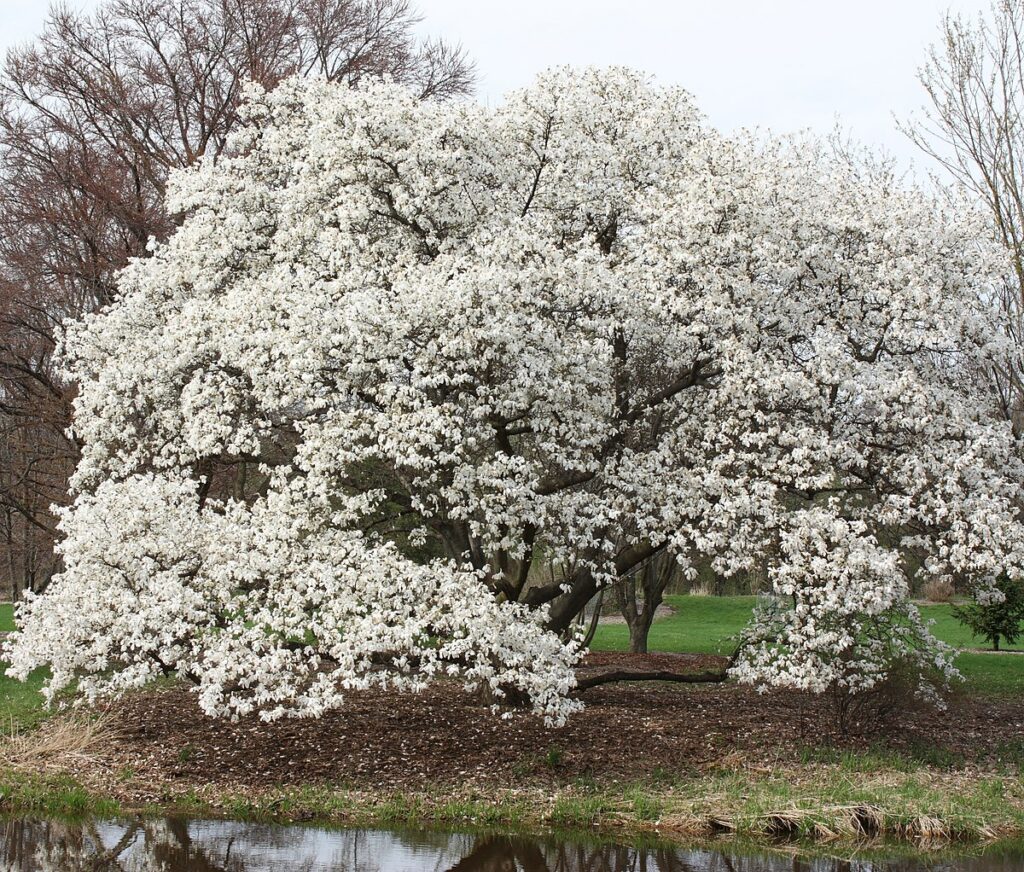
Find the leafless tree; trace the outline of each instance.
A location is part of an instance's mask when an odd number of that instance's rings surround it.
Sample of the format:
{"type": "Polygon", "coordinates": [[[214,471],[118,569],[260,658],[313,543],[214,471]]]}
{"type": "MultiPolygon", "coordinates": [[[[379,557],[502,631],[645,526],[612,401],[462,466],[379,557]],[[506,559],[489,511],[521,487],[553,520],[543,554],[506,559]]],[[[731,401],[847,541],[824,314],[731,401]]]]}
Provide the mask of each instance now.
{"type": "MultiPolygon", "coordinates": [[[[948,172],[960,187],[980,199],[992,216],[994,231],[1009,252],[1013,274],[998,292],[1006,331],[1017,343],[1024,339],[1024,0],[994,0],[989,13],[974,20],[949,14],[942,21],[940,41],[932,47],[918,75],[929,99],[923,117],[903,126],[910,138],[948,172]]],[[[1024,429],[1024,361],[1013,356],[993,373],[1005,413],[1019,433],[1024,429]]]]}
{"type": "Polygon", "coordinates": [[[77,461],[78,447],[67,434],[73,390],[60,379],[53,362],[56,332],[63,319],[81,317],[116,299],[115,273],[132,257],[145,255],[148,238],[165,238],[175,224],[162,205],[168,172],[224,150],[245,84],[251,80],[269,88],[289,75],[314,75],[352,83],[365,76],[389,75],[408,83],[423,97],[447,98],[471,91],[474,71],[461,49],[442,41],[417,41],[413,30],[419,19],[409,0],[106,0],[94,15],[82,15],[60,5],[51,10],[42,34],[31,44],[9,52],[0,75],[0,546],[7,557],[0,562],[0,590],[42,587],[53,571],[54,516],[49,508],[66,500],[67,480],[77,461]]]}

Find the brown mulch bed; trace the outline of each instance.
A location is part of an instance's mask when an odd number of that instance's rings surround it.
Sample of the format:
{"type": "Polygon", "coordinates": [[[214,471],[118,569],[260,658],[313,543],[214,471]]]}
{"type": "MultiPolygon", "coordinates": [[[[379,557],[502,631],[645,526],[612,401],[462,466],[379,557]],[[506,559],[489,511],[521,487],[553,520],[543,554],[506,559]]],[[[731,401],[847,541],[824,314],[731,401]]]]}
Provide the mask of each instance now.
{"type": "MultiPolygon", "coordinates": [[[[762,694],[734,684],[686,685],[647,682],[601,686],[585,692],[586,709],[561,729],[546,729],[541,719],[520,711],[505,720],[454,683],[440,683],[417,695],[370,692],[350,693],[343,708],[318,719],[286,719],[267,724],[252,716],[235,723],[204,717],[187,688],[168,688],[131,695],[112,706],[109,721],[117,736],[101,760],[108,771],[131,770],[142,782],[167,786],[329,783],[356,789],[422,789],[425,785],[472,784],[517,787],[527,784],[560,784],[591,775],[603,782],[633,782],[657,775],[689,773],[735,759],[754,767],[796,760],[806,746],[835,747],[839,742],[825,701],[790,692],[762,694]]],[[[887,745],[901,750],[922,746],[943,749],[965,764],[995,763],[1008,741],[1024,737],[1024,702],[964,699],[945,712],[909,705],[903,713],[842,742],[856,747],[887,745]]],[[[628,667],[702,670],[720,667],[723,659],[705,655],[590,655],[585,670],[628,667]]]]}

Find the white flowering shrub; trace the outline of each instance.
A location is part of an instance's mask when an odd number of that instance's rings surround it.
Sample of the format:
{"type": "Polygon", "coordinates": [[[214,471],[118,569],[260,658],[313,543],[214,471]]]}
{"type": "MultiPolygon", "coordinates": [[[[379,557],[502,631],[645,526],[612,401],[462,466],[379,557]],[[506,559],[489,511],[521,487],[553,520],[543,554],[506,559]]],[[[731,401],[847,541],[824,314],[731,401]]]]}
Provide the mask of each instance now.
{"type": "Polygon", "coordinates": [[[899,576],[899,553],[877,547],[864,521],[850,522],[824,510],[794,511],[779,534],[783,558],[771,567],[772,594],[757,605],[753,622],[743,634],[741,656],[732,672],[740,678],[768,687],[792,687],[817,693],[832,692],[844,700],[877,688],[898,667],[903,679],[913,674],[919,693],[933,700],[956,673],[952,648],[931,636],[905,585],[891,581],[899,576]]]}
{"type": "MultiPolygon", "coordinates": [[[[1003,352],[987,301],[1005,266],[977,216],[805,142],[722,136],[707,127],[683,91],[654,87],[628,69],[549,72],[498,108],[418,101],[397,85],[287,82],[272,93],[253,92],[230,156],[173,176],[169,197],[181,229],[121,274],[118,303],[67,328],[61,353],[79,387],[74,428],[83,448],[74,504],[62,515],[64,572],[19,612],[20,630],[5,649],[16,677],[49,664],[51,693],[74,681],[89,696],[135,686],[168,669],[193,678],[207,713],[318,714],[340,704],[345,690],[370,685],[412,689],[440,674],[521,696],[556,723],[571,713],[575,648],[559,638],[597,590],[664,550],[684,563],[698,555],[724,575],[759,567],[792,603],[735,665],[743,681],[821,689],[837,679],[876,682],[887,659],[856,627],[906,607],[905,552],[924,554],[931,577],[1019,574],[1024,552],[1018,497],[1022,473],[1017,443],[995,413],[983,371],[1003,352]],[[559,568],[553,579],[532,571],[539,560],[559,568]]],[[[927,629],[911,621],[907,644],[927,644],[927,629]]]]}

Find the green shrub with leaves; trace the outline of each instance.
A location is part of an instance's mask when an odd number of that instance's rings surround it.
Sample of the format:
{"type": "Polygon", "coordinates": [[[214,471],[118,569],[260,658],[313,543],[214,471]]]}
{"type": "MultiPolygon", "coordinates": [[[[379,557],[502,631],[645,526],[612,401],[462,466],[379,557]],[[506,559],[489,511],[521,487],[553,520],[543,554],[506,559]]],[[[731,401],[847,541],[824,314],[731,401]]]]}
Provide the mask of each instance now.
{"type": "Polygon", "coordinates": [[[1010,644],[1014,644],[1022,633],[1021,623],[1024,619],[1024,583],[1002,576],[995,585],[1003,595],[1003,600],[988,599],[983,601],[973,600],[965,604],[952,607],[953,613],[957,619],[971,630],[974,635],[984,638],[991,643],[993,650],[999,651],[1001,639],[1010,644]]]}

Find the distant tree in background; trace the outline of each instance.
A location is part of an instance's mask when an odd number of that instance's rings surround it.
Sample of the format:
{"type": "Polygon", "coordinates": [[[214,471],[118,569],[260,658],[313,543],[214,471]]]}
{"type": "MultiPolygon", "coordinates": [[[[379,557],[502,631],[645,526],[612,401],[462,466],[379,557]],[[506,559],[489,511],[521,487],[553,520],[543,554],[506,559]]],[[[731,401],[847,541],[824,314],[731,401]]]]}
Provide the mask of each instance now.
{"type": "Polygon", "coordinates": [[[616,602],[629,630],[629,650],[634,653],[647,653],[649,632],[658,608],[663,602],[665,591],[673,577],[682,574],[676,560],[670,554],[658,553],[617,584],[615,588],[616,602]]]}
{"type": "MultiPolygon", "coordinates": [[[[54,331],[64,318],[78,318],[109,303],[117,296],[112,277],[132,257],[144,255],[149,238],[166,239],[178,219],[164,210],[163,197],[168,173],[221,151],[237,120],[236,109],[247,81],[271,87],[286,76],[300,74],[347,82],[387,75],[410,86],[420,96],[453,96],[471,90],[474,70],[459,49],[441,41],[418,41],[413,31],[418,18],[409,0],[106,0],[91,17],[55,6],[39,39],[8,54],[0,78],[0,594],[44,587],[53,571],[54,518],[49,506],[67,501],[67,481],[78,460],[80,446],[67,433],[73,392],[53,369],[54,331]]],[[[234,487],[247,476],[244,466],[208,471],[214,484],[234,487]]]]}
{"type": "MultiPolygon", "coordinates": [[[[932,48],[919,76],[929,98],[924,117],[905,128],[913,141],[944,168],[964,193],[984,204],[992,223],[992,232],[1006,250],[1010,266],[1005,281],[995,288],[1003,329],[1019,352],[1007,355],[990,371],[1004,412],[1018,435],[1024,432],[1024,362],[1019,353],[1024,332],[1024,2],[1020,0],[994,0],[987,14],[974,19],[948,14],[941,24],[941,40],[932,48]]],[[[980,601],[954,609],[959,619],[998,648],[1001,639],[1012,643],[1020,632],[1019,623],[1024,616],[1024,594],[1019,583],[1003,579],[999,585],[1007,597],[1003,602],[991,601],[983,586],[980,601]]]]}
{"type": "Polygon", "coordinates": [[[962,605],[952,607],[953,613],[959,621],[970,629],[974,635],[986,639],[992,646],[993,650],[999,651],[1001,640],[1012,646],[1022,634],[1021,623],[1024,619],[1024,584],[1004,577],[997,584],[998,592],[1003,595],[1001,600],[991,596],[962,605]]]}

